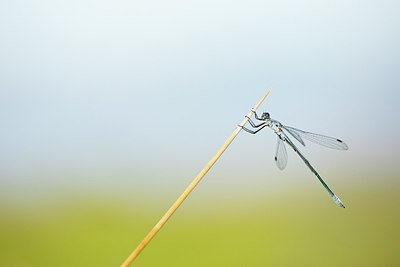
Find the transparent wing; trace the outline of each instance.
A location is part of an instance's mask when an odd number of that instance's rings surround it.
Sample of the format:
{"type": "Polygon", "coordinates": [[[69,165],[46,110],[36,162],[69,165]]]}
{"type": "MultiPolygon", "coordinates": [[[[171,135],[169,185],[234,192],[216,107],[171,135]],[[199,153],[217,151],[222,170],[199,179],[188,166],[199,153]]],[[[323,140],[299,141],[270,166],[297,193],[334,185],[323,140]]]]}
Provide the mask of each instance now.
{"type": "Polygon", "coordinates": [[[284,129],[290,134],[299,142],[304,146],[305,146],[305,144],[301,137],[298,133],[299,132],[293,131],[291,130],[295,128],[284,126],[282,126],[283,128],[284,129]]]}
{"type": "Polygon", "coordinates": [[[326,147],[341,150],[347,150],[348,146],[341,140],[336,138],[330,137],[301,130],[292,127],[286,126],[283,127],[300,142],[296,135],[300,137],[300,139],[306,139],[310,141],[326,147]]]}
{"type": "Polygon", "coordinates": [[[287,154],[285,146],[283,141],[278,136],[278,140],[277,145],[275,159],[277,165],[279,169],[283,170],[286,167],[287,163],[287,154]]]}

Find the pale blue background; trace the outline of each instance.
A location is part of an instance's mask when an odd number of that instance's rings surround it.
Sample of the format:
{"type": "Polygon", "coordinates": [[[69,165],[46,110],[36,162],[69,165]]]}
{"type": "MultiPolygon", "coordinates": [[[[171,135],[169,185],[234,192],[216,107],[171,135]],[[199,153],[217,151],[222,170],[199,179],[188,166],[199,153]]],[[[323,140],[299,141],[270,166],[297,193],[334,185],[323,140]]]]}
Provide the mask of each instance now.
{"type": "MultiPolygon", "coordinates": [[[[332,151],[310,145],[305,151],[310,160],[342,190],[367,183],[393,183],[385,178],[385,172],[398,173],[399,141],[398,105],[400,78],[400,19],[398,13],[400,6],[397,1],[1,1],[0,9],[0,193],[13,199],[29,193],[61,193],[67,189],[89,192],[161,192],[170,187],[176,189],[168,199],[173,199],[197,173],[231,133],[268,87],[274,88],[263,106],[275,118],[292,126],[341,138],[351,147],[348,152],[332,151]],[[363,173],[371,174],[364,180],[363,173]]],[[[273,160],[276,139],[271,131],[255,137],[241,133],[210,175],[222,185],[229,181],[233,187],[245,190],[247,182],[260,183],[260,190],[273,186],[279,179],[300,172],[314,184],[312,175],[291,151],[286,174],[278,171],[273,160]]],[[[305,180],[291,179],[300,186],[305,180]]],[[[219,188],[217,181],[211,188],[219,188]]]]}

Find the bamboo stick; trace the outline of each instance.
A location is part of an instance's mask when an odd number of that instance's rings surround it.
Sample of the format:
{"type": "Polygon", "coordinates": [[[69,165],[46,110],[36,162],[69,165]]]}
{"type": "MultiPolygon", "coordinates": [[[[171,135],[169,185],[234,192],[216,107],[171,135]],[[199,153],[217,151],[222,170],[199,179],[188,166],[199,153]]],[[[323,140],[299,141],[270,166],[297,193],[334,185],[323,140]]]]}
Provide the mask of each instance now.
{"type": "Polygon", "coordinates": [[[269,94],[269,89],[266,92],[256,104],[250,111],[245,118],[232,134],[206,165],[189,185],[185,190],[173,204],[159,221],[147,235],[143,240],[137,247],[128,257],[122,264],[121,267],[126,267],[130,265],[158,232],[173,214],[178,208],[194,189],[201,180],[203,178],[232,142],[249,119],[258,108],[264,100],[269,94]]]}

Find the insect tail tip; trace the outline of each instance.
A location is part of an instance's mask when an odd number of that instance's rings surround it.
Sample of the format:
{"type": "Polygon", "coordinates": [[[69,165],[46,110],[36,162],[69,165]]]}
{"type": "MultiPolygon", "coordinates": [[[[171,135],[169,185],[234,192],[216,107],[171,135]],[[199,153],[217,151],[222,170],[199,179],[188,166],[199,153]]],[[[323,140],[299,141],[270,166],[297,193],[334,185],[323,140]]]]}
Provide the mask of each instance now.
{"type": "Polygon", "coordinates": [[[333,199],[340,207],[345,208],[345,206],[343,202],[335,195],[332,196],[333,199]]]}

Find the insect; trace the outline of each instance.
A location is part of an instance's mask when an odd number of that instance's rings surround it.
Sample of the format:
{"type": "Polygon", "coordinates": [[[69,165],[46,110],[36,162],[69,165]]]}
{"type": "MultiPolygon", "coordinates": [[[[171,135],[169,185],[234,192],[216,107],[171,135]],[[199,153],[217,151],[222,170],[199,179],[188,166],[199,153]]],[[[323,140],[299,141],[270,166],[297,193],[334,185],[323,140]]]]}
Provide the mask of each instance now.
{"type": "Polygon", "coordinates": [[[275,157],[275,161],[279,169],[283,170],[287,164],[287,152],[284,143],[290,146],[300,157],[310,170],[314,173],[336,203],[341,207],[345,208],[343,203],[328,186],[319,174],[289,138],[287,132],[305,147],[305,144],[303,138],[326,147],[341,150],[347,150],[348,146],[343,141],[339,139],[318,134],[308,132],[291,127],[283,125],[278,121],[270,118],[270,113],[264,112],[260,118],[254,110],[255,119],[263,122],[257,125],[252,121],[250,117],[247,117],[250,124],[255,130],[249,129],[243,126],[240,126],[242,129],[254,135],[266,127],[270,128],[278,135],[278,139],[275,157]]]}

